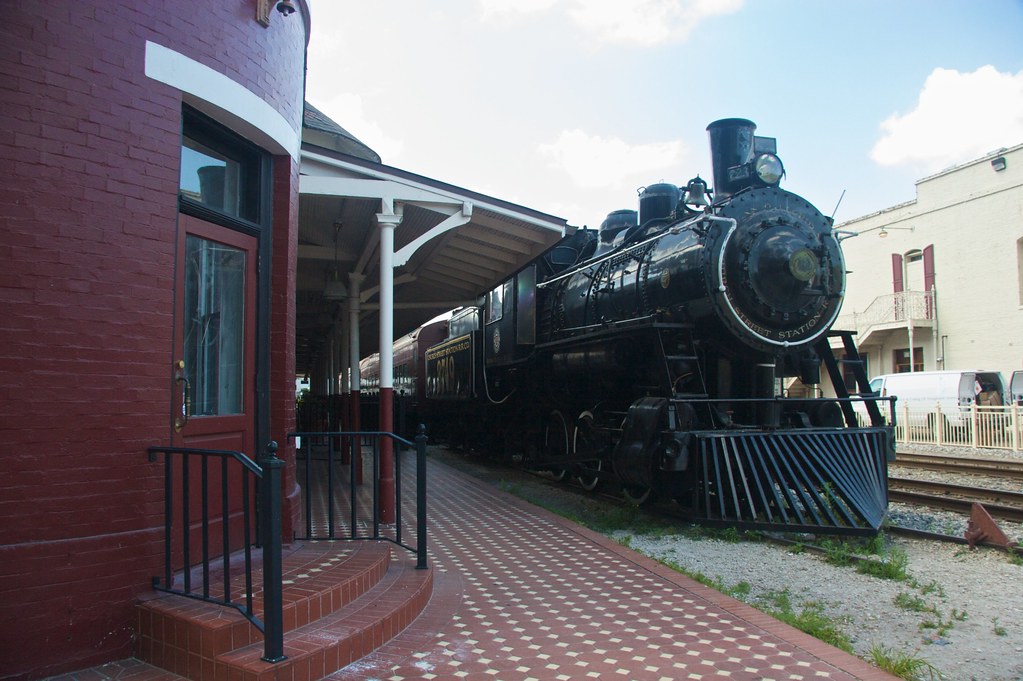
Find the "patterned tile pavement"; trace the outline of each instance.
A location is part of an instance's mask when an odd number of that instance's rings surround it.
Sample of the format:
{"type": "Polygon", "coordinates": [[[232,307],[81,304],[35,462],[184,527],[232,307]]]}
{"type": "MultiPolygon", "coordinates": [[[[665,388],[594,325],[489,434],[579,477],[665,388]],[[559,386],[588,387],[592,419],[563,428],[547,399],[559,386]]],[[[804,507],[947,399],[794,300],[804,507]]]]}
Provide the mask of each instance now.
{"type": "MultiPolygon", "coordinates": [[[[429,463],[429,561],[434,574],[433,595],[427,608],[411,626],[373,654],[329,676],[324,681],[401,681],[405,679],[435,679],[439,681],[583,681],[598,679],[625,681],[721,680],[764,681],[837,680],[892,681],[895,677],[578,525],[525,502],[432,459],[429,463]]],[[[133,660],[125,660],[57,677],[53,681],[184,681],[181,677],[133,660]]],[[[325,506],[313,515],[325,515],[325,506]]]]}
{"type": "Polygon", "coordinates": [[[753,680],[894,679],[889,674],[673,571],[606,538],[431,460],[429,471],[430,559],[435,574],[434,595],[425,612],[411,627],[374,654],[326,678],[330,681],[429,679],[478,681],[615,679],[637,681],[733,679],[753,680]]]}

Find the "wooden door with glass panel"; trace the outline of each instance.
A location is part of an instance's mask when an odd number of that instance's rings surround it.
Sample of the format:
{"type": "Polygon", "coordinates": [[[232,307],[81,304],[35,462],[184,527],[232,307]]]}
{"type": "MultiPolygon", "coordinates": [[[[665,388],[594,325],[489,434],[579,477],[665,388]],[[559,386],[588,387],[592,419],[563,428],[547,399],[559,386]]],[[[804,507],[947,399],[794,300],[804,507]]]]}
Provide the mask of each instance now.
{"type": "MultiPolygon", "coordinates": [[[[255,460],[254,433],[256,277],[257,238],[180,213],[176,286],[177,320],[175,334],[174,397],[171,402],[174,446],[204,449],[238,451],[255,460]]],[[[229,492],[226,499],[230,524],[230,551],[241,547],[241,468],[234,461],[224,466],[215,458],[203,468],[197,458],[189,468],[188,477],[191,489],[208,489],[209,534],[221,537],[224,499],[220,492],[226,474],[229,492]]],[[[192,544],[196,542],[202,512],[200,495],[193,495],[190,509],[192,544]]],[[[214,556],[221,553],[221,546],[213,549],[214,556]]]]}

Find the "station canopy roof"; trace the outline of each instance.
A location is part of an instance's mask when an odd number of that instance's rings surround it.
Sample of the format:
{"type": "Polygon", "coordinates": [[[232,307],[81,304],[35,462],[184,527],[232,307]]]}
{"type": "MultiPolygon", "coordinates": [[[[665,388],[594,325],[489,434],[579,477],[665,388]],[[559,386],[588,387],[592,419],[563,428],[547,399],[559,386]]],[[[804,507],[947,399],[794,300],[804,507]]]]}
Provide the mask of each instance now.
{"type": "Polygon", "coordinates": [[[572,231],[564,219],[382,164],[378,155],[311,105],[306,104],[301,161],[296,326],[297,343],[296,372],[308,375],[328,350],[331,330],[348,321],[344,300],[351,289],[350,273],[360,274],[360,356],[367,356],[379,349],[379,301],[380,231],[376,218],[387,200],[403,218],[394,233],[394,336],[399,337],[440,313],[475,302],[485,292],[572,231]]]}

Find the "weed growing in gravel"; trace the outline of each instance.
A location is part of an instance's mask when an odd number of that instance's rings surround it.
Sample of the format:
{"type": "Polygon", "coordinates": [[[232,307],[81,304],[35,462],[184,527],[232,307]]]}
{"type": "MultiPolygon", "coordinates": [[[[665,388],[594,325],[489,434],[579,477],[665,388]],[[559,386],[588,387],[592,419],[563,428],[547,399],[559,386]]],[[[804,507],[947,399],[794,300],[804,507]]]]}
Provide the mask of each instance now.
{"type": "Polygon", "coordinates": [[[907,579],[908,555],[902,550],[893,546],[887,553],[882,556],[880,561],[868,560],[862,560],[858,562],[856,568],[858,572],[880,578],[900,581],[907,579]]]}
{"type": "Polygon", "coordinates": [[[843,541],[833,541],[828,538],[820,542],[820,546],[825,552],[825,558],[828,563],[837,566],[847,566],[851,564],[853,560],[853,552],[849,544],[843,541]]]}
{"type": "Polygon", "coordinates": [[[933,580],[932,581],[922,586],[914,581],[910,581],[912,585],[920,590],[921,594],[926,595],[930,595],[934,594],[940,598],[944,599],[946,596],[944,589],[937,581],[933,580]]]}
{"type": "Polygon", "coordinates": [[[924,659],[908,653],[902,652],[880,645],[874,645],[868,652],[868,660],[876,666],[903,679],[910,681],[922,681],[926,679],[936,680],[944,678],[936,668],[924,659]]]}
{"type": "Polygon", "coordinates": [[[996,617],[992,619],[993,627],[993,633],[998,636],[1006,636],[1008,632],[1005,628],[999,624],[999,618],[996,617]]]}
{"type": "Polygon", "coordinates": [[[693,539],[715,539],[732,543],[736,543],[744,541],[761,541],[763,538],[761,534],[755,531],[739,530],[733,527],[719,528],[704,526],[692,525],[681,532],[686,536],[693,539]]]}
{"type": "Polygon", "coordinates": [[[905,610],[913,612],[927,612],[933,610],[932,606],[929,606],[924,599],[919,596],[906,592],[900,592],[894,599],[894,603],[899,607],[905,610]]]}
{"type": "MultiPolygon", "coordinates": [[[[926,602],[923,597],[907,592],[900,592],[894,599],[894,603],[902,609],[927,615],[921,621],[918,626],[921,631],[932,630],[935,636],[939,637],[943,636],[954,627],[955,622],[967,621],[968,613],[964,610],[953,608],[946,618],[939,608],[926,602]]],[[[915,585],[923,595],[935,594],[942,598],[945,596],[943,588],[933,581],[923,586],[915,585]]],[[[999,630],[996,617],[994,623],[996,634],[999,630]]]]}
{"type": "Polygon", "coordinates": [[[883,532],[880,532],[867,541],[864,546],[864,552],[871,555],[884,555],[887,544],[887,539],[883,532]]]}
{"type": "Polygon", "coordinates": [[[842,630],[839,622],[825,613],[823,605],[814,601],[804,602],[799,611],[794,608],[788,590],[769,592],[763,595],[761,603],[755,605],[774,617],[810,635],[852,654],[853,647],[850,639],[842,630]]]}
{"type": "Polygon", "coordinates": [[[936,636],[944,636],[947,632],[953,628],[956,621],[966,621],[968,618],[966,611],[961,611],[953,608],[947,619],[942,617],[940,612],[935,608],[930,611],[934,617],[925,619],[920,623],[919,628],[921,630],[933,629],[936,636]]]}

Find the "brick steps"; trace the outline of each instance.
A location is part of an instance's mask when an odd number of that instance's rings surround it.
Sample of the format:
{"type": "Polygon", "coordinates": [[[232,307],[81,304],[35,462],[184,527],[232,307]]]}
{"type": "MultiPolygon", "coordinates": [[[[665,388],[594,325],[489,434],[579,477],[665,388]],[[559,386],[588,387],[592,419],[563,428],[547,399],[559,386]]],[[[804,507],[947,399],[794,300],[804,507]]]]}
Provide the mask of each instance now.
{"type": "MultiPolygon", "coordinates": [[[[295,681],[315,681],[370,653],[410,624],[428,602],[432,588],[432,571],[415,571],[413,558],[393,548],[389,542],[316,542],[298,545],[284,557],[284,646],[287,659],[274,665],[261,660],[263,644],[262,634],[235,609],[162,593],[139,604],[138,658],[195,681],[276,681],[279,677],[295,681]]],[[[254,610],[262,618],[262,594],[254,595],[254,610]]]]}

